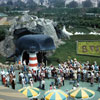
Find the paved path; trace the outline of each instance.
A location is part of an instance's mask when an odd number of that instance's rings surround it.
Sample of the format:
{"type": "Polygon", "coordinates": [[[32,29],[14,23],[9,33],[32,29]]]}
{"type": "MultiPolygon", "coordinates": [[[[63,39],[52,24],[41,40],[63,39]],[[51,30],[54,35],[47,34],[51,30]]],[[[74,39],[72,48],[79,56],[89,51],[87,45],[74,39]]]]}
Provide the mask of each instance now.
{"type": "Polygon", "coordinates": [[[22,94],[15,90],[13,90],[9,88],[2,86],[0,86],[0,100],[28,100],[28,98],[27,98],[22,94]]]}

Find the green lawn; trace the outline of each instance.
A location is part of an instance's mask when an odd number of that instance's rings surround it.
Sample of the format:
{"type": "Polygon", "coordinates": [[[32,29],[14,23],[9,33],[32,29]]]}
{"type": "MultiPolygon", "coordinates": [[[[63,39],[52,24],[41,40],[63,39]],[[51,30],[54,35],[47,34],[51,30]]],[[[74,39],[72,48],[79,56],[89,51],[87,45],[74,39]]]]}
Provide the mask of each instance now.
{"type": "Polygon", "coordinates": [[[1,54],[0,57],[0,62],[5,63],[6,61],[6,57],[3,57],[1,54]]]}
{"type": "Polygon", "coordinates": [[[68,29],[66,27],[67,31],[69,31],[73,33],[78,32],[82,32],[86,33],[86,34],[91,32],[93,29],[93,28],[90,29],[86,27],[75,27],[68,29]]]}
{"type": "Polygon", "coordinates": [[[97,62],[100,66],[100,57],[92,56],[78,55],[76,52],[76,41],[79,40],[100,40],[100,36],[88,35],[82,35],[84,36],[80,35],[82,36],[79,35],[77,36],[72,36],[70,40],[65,40],[64,39],[65,43],[64,45],[60,45],[59,48],[56,49],[54,54],[50,57],[49,57],[51,61],[51,63],[54,63],[52,64],[57,65],[57,60],[63,61],[67,61],[66,60],[71,58],[74,59],[72,58],[77,58],[78,61],[83,62],[87,61],[87,60],[91,62],[89,63],[94,63],[92,62],[97,61],[97,62]]]}

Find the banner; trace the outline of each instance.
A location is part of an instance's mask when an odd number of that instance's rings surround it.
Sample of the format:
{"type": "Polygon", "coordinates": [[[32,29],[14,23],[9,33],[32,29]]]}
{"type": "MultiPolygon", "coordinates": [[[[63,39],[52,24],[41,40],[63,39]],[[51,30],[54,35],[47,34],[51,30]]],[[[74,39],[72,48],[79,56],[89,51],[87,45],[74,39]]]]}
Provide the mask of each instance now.
{"type": "Polygon", "coordinates": [[[77,54],[90,55],[96,56],[100,56],[100,41],[77,41],[77,54]]]}

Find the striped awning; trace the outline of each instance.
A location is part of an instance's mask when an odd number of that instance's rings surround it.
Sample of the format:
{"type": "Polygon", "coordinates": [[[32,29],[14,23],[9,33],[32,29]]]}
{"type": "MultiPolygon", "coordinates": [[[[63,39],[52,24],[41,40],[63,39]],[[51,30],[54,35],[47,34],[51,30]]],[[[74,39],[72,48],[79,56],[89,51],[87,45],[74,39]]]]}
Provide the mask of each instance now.
{"type": "Polygon", "coordinates": [[[71,90],[69,93],[72,98],[80,99],[84,99],[91,98],[95,95],[95,92],[89,89],[85,88],[78,88],[74,90],[71,90]]]}
{"type": "Polygon", "coordinates": [[[47,91],[44,95],[45,100],[67,100],[68,95],[64,92],[62,90],[56,89],[58,90],[51,90],[47,91]]]}
{"type": "Polygon", "coordinates": [[[38,88],[36,88],[28,86],[29,87],[25,87],[19,90],[18,91],[23,94],[29,98],[37,98],[39,96],[40,92],[38,88]]]}

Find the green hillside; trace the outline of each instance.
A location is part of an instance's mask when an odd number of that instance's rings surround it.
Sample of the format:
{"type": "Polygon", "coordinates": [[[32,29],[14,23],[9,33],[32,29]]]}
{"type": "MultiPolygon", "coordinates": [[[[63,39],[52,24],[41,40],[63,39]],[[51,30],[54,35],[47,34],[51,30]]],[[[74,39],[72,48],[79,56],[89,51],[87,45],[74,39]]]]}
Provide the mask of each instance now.
{"type": "Polygon", "coordinates": [[[96,35],[97,36],[91,35],[82,35],[84,36],[80,35],[76,35],[78,36],[72,36],[70,40],[65,40],[64,39],[65,43],[64,45],[60,45],[59,48],[57,48],[55,52],[50,58],[52,64],[57,65],[58,64],[57,61],[66,61],[68,59],[73,58],[71,59],[76,58],[77,58],[78,61],[83,62],[87,61],[87,60],[91,62],[89,63],[94,63],[92,62],[97,61],[97,62],[100,66],[100,57],[90,56],[78,55],[76,52],[76,41],[79,40],[100,40],[100,36],[96,35]]]}

